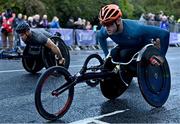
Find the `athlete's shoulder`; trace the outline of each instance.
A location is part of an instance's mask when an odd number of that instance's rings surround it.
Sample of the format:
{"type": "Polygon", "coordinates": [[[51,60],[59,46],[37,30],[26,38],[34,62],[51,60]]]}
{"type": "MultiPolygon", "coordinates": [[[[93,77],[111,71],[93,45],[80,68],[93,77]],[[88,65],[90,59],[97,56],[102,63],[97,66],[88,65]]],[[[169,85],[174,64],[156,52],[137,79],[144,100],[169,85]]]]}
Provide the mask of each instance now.
{"type": "Polygon", "coordinates": [[[137,20],[126,19],[122,19],[123,23],[127,25],[134,25],[141,26],[142,24],[137,20]]]}
{"type": "Polygon", "coordinates": [[[99,35],[102,36],[108,36],[106,29],[104,26],[102,26],[99,32],[99,35]]]}

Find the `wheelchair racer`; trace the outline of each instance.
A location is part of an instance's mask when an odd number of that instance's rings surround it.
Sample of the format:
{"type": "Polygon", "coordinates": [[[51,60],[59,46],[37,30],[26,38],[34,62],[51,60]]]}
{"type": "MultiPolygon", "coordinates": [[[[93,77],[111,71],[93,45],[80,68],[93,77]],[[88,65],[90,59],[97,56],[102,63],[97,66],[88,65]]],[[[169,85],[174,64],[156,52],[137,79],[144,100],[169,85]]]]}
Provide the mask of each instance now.
{"type": "MultiPolygon", "coordinates": [[[[100,23],[102,26],[99,32],[98,40],[103,51],[106,57],[108,53],[107,43],[106,42],[106,38],[110,37],[117,45],[117,47],[113,48],[110,55],[111,55],[114,61],[126,61],[128,57],[126,53],[131,53],[144,46],[152,42],[151,40],[154,39],[154,44],[160,51],[163,56],[165,56],[168,48],[169,42],[169,37],[170,33],[167,31],[158,27],[153,26],[149,26],[141,24],[136,21],[127,19],[122,19],[122,13],[118,5],[113,4],[109,4],[101,8],[100,12],[99,13],[99,19],[100,23]]],[[[163,58],[159,56],[154,56],[149,59],[150,63],[157,66],[163,63],[163,58]]]]}
{"type": "Polygon", "coordinates": [[[46,47],[50,49],[51,49],[52,52],[56,55],[56,59],[59,60],[59,64],[65,64],[65,60],[62,55],[60,50],[53,42],[53,41],[49,38],[53,36],[48,32],[42,29],[30,29],[30,27],[28,23],[24,22],[23,22],[19,24],[18,24],[16,28],[16,31],[20,36],[23,41],[26,45],[40,46],[41,45],[46,47]]]}

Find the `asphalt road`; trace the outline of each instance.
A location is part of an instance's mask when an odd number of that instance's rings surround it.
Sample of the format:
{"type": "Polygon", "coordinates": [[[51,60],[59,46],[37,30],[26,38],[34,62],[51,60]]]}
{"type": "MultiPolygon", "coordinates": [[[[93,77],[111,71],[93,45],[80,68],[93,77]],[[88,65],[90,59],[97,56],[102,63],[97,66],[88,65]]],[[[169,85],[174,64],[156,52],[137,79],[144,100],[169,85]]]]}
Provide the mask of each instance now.
{"type": "MultiPolygon", "coordinates": [[[[180,48],[171,47],[168,51],[167,56],[171,72],[171,91],[168,99],[166,103],[160,108],[155,108],[150,106],[144,99],[141,94],[136,78],[134,78],[130,86],[125,93],[116,99],[117,100],[111,101],[107,100],[102,94],[99,86],[92,88],[88,86],[84,83],[75,85],[75,89],[74,100],[68,112],[61,118],[54,122],[61,123],[125,123],[180,123],[180,86],[179,82],[180,76],[180,68],[179,64],[180,60],[180,48]]],[[[38,74],[34,75],[30,74],[24,70],[22,65],[21,60],[0,60],[0,123],[36,123],[49,122],[40,116],[36,110],[34,100],[34,93],[38,77],[46,70],[45,69],[41,70],[38,74]]],[[[79,71],[84,61],[89,54],[97,52],[103,56],[102,51],[71,51],[71,62],[69,70],[72,75],[79,71]]]]}

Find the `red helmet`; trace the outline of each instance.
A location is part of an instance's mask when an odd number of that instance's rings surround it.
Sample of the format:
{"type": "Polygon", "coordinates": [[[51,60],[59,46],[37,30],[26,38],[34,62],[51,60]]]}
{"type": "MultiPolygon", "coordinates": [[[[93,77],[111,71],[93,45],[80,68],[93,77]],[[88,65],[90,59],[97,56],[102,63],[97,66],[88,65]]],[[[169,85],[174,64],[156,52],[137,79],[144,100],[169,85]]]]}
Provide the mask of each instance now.
{"type": "Polygon", "coordinates": [[[101,9],[99,13],[99,20],[102,25],[106,25],[111,24],[120,17],[122,16],[122,13],[118,6],[119,5],[112,4],[108,4],[110,5],[107,5],[102,8],[101,9]]]}

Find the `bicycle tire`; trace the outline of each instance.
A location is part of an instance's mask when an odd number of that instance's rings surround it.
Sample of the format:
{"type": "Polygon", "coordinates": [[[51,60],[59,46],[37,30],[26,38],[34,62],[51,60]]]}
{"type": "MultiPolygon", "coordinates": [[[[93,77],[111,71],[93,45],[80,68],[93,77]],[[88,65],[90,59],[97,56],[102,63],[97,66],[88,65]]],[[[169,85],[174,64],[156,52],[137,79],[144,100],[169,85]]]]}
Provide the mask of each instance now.
{"type": "MultiPolygon", "coordinates": [[[[60,50],[62,55],[65,59],[65,65],[62,65],[58,64],[58,66],[62,66],[68,69],[70,64],[70,56],[68,48],[64,42],[60,37],[54,36],[50,38],[54,43],[58,42],[58,47],[60,50]]],[[[42,51],[42,56],[45,67],[48,68],[56,65],[57,62],[56,61],[55,56],[49,48],[44,47],[42,51]]]]}
{"type": "MultiPolygon", "coordinates": [[[[64,97],[65,96],[54,96],[52,95],[52,91],[49,89],[53,88],[52,90],[55,90],[54,87],[57,83],[60,83],[62,85],[63,82],[59,78],[64,79],[68,84],[72,82],[70,78],[71,76],[69,72],[68,72],[66,68],[59,66],[55,66],[47,69],[47,71],[42,74],[38,80],[37,85],[35,91],[35,105],[38,112],[42,117],[48,120],[56,120],[64,115],[69,109],[71,105],[74,95],[74,86],[72,86],[67,90],[61,94],[59,95],[65,95],[66,93],[67,100],[65,97],[65,103],[63,103],[64,97]],[[55,103],[59,105],[57,107],[53,101],[48,102],[50,101],[48,100],[53,100],[58,97],[60,98],[55,101],[60,100],[62,101],[60,102],[55,103]],[[59,76],[54,76],[56,74],[53,72],[58,72],[58,75],[59,76]],[[52,81],[56,79],[58,77],[58,80],[59,81],[52,81]],[[45,85],[49,87],[46,89],[45,85]],[[59,106],[62,104],[62,107],[59,106]],[[47,103],[47,107],[46,109],[46,105],[47,103]],[[51,108],[52,110],[53,112],[51,112],[51,108]],[[51,79],[53,79],[52,80],[48,80],[51,79]],[[48,94],[49,96],[49,97],[47,96],[48,94]],[[54,108],[55,111],[53,111],[54,108]],[[52,107],[51,105],[52,103],[52,107]],[[63,77],[65,78],[62,78],[63,77]]],[[[59,85],[58,86],[59,88],[59,85]]]]}
{"type": "MultiPolygon", "coordinates": [[[[128,71],[124,70],[121,75],[125,81],[127,84],[128,82],[128,86],[125,85],[120,77],[120,72],[116,73],[113,77],[109,77],[105,78],[101,83],[100,81],[100,88],[102,93],[105,98],[110,99],[110,100],[115,99],[124,93],[129,86],[131,82],[133,77],[131,75],[128,71]]],[[[107,70],[112,71],[116,65],[111,62],[111,58],[108,58],[104,63],[104,69],[109,69],[107,70]]]]}
{"type": "Polygon", "coordinates": [[[41,56],[33,56],[28,53],[28,51],[29,47],[27,46],[26,46],[23,52],[22,60],[22,64],[24,68],[26,71],[31,73],[34,74],[40,71],[44,66],[41,56]]]}
{"type": "MultiPolygon", "coordinates": [[[[87,67],[90,62],[92,59],[96,59],[97,60],[99,65],[96,66],[102,66],[104,62],[100,55],[96,54],[93,54],[89,55],[86,59],[84,63],[84,66],[82,67],[89,68],[87,67]]],[[[88,80],[87,79],[86,84],[92,87],[95,87],[99,84],[100,80],[99,79],[95,79],[93,80],[88,80]]],[[[93,69],[90,70],[93,71],[93,69]]]]}

